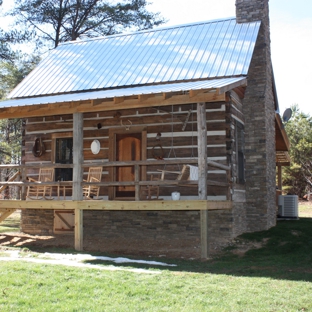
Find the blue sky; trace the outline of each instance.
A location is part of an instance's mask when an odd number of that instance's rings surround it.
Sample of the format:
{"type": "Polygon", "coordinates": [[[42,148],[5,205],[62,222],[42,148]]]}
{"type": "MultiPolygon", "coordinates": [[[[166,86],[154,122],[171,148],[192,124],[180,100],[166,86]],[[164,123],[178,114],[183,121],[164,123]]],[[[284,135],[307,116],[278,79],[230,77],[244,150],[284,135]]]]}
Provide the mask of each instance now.
{"type": "MultiPolygon", "coordinates": [[[[312,0],[272,0],[269,2],[270,8],[271,38],[271,45],[272,59],[277,91],[281,114],[287,108],[294,104],[298,104],[300,109],[304,112],[312,115],[312,100],[308,93],[312,87],[312,0]]],[[[149,6],[149,10],[161,13],[163,17],[169,20],[165,25],[171,25],[188,23],[235,16],[235,0],[150,0],[154,3],[149,6]]]]}

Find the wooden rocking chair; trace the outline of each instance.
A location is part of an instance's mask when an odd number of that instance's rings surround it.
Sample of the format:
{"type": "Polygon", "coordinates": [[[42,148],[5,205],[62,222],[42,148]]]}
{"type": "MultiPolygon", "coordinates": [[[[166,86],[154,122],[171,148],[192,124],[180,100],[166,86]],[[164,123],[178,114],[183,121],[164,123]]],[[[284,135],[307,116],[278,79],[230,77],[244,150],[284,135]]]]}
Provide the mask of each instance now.
{"type": "Polygon", "coordinates": [[[177,171],[159,170],[161,169],[157,170],[161,172],[161,180],[165,180],[165,175],[168,174],[175,174],[177,175],[175,180],[182,181],[188,180],[190,176],[190,166],[188,165],[183,165],[181,171],[177,171]]]}
{"type": "MultiPolygon", "coordinates": [[[[39,185],[31,185],[27,187],[27,191],[26,196],[27,198],[35,200],[42,199],[52,200],[52,186],[43,185],[37,184],[39,185]]],[[[54,168],[40,168],[39,173],[38,180],[28,177],[29,182],[38,182],[36,183],[45,182],[53,182],[54,180],[54,168]]]]}
{"type": "MultiPolygon", "coordinates": [[[[100,199],[98,198],[99,196],[100,186],[93,185],[83,186],[83,196],[87,199],[94,200],[95,198],[93,197],[98,197],[95,199],[100,199]]],[[[101,182],[103,168],[101,167],[90,167],[89,170],[87,180],[84,180],[84,182],[101,182]]]]}
{"type": "MultiPolygon", "coordinates": [[[[181,171],[174,171],[159,169],[157,170],[161,172],[161,174],[160,178],[154,178],[153,174],[152,176],[151,174],[151,181],[163,181],[167,180],[184,181],[197,181],[198,179],[198,169],[196,166],[188,165],[183,165],[181,171]]],[[[159,199],[159,185],[153,185],[155,184],[144,187],[141,187],[141,189],[140,198],[144,200],[146,199],[148,200],[159,199]]],[[[197,186],[196,184],[186,183],[188,184],[184,183],[188,186],[197,186]]],[[[179,185],[184,185],[182,181],[179,185]]]]}
{"type": "MultiPolygon", "coordinates": [[[[141,187],[141,191],[140,196],[142,200],[158,200],[159,198],[159,185],[147,185],[149,186],[141,187]]],[[[155,176],[151,175],[150,181],[159,181],[159,179],[153,177],[155,176]]]]}

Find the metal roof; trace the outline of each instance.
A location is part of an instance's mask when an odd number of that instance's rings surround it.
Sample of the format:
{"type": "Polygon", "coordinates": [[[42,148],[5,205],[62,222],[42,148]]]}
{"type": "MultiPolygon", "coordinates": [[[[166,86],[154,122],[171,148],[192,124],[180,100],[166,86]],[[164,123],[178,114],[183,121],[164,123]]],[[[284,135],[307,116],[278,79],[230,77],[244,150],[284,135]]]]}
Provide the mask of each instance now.
{"type": "Polygon", "coordinates": [[[0,102],[0,108],[32,105],[45,104],[52,104],[64,102],[72,102],[77,101],[101,99],[136,95],[151,94],[194,90],[209,89],[215,89],[228,87],[230,88],[239,85],[244,85],[246,82],[246,78],[242,77],[238,78],[227,78],[193,82],[178,83],[158,85],[154,85],[135,87],[97,91],[93,91],[70,94],[44,96],[42,97],[16,99],[0,102]]]}
{"type": "Polygon", "coordinates": [[[202,79],[213,79],[219,77],[229,77],[247,75],[254,47],[260,26],[260,22],[237,24],[235,18],[225,19],[177,26],[104,37],[82,41],[76,41],[63,44],[54,49],[10,94],[8,98],[16,98],[48,95],[143,85],[147,84],[192,81],[202,79]]]}

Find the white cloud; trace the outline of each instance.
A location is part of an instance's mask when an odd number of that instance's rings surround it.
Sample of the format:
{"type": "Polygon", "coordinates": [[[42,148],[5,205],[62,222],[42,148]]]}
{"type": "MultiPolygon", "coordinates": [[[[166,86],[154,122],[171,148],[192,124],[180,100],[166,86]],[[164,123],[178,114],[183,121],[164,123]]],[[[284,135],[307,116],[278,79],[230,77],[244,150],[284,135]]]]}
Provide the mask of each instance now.
{"type": "Polygon", "coordinates": [[[291,23],[283,21],[272,22],[271,33],[272,58],[278,95],[281,111],[295,103],[299,105],[300,109],[306,113],[312,114],[312,104],[307,95],[307,91],[311,88],[312,82],[312,64],[311,60],[312,50],[312,20],[306,20],[306,19],[296,23],[291,23]]]}

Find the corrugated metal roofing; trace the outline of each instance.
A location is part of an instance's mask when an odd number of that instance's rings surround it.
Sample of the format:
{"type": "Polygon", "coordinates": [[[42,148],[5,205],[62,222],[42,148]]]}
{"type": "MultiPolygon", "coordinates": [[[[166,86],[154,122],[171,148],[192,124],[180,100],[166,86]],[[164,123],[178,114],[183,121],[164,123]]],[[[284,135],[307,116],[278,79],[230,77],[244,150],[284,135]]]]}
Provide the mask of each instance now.
{"type": "Polygon", "coordinates": [[[49,104],[65,102],[69,102],[100,99],[119,97],[136,95],[147,94],[153,94],[169,92],[187,91],[192,90],[210,89],[221,88],[239,83],[244,84],[246,79],[247,78],[242,77],[238,78],[226,78],[203,81],[157,85],[134,87],[127,88],[85,92],[72,94],[58,95],[53,95],[40,97],[17,99],[0,102],[0,108],[43,104],[49,104]]]}
{"type": "Polygon", "coordinates": [[[247,74],[259,28],[260,22],[237,24],[235,18],[233,18],[158,29],[127,34],[103,37],[91,40],[70,42],[59,46],[36,67],[34,71],[23,80],[11,93],[8,97],[15,98],[97,90],[119,87],[134,86],[156,83],[161,83],[222,77],[238,76],[247,74]]]}

